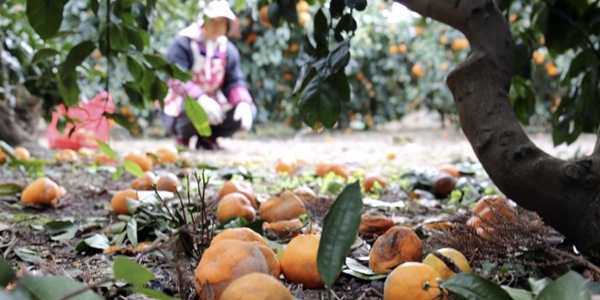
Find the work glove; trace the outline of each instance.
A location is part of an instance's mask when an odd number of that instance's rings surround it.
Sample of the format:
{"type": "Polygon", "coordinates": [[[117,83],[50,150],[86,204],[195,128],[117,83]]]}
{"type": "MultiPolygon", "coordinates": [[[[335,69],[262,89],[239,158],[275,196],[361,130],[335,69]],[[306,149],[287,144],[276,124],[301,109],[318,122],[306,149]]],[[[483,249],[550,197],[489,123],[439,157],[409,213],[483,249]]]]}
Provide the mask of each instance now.
{"type": "Polygon", "coordinates": [[[244,131],[248,131],[251,129],[253,121],[253,116],[252,109],[250,104],[246,102],[240,102],[236,107],[234,113],[233,119],[236,121],[241,121],[241,130],[244,131]]]}
{"type": "Polygon", "coordinates": [[[201,95],[197,100],[200,105],[204,110],[208,118],[210,125],[217,125],[222,123],[224,115],[220,105],[215,100],[210,97],[206,95],[201,95]]]}

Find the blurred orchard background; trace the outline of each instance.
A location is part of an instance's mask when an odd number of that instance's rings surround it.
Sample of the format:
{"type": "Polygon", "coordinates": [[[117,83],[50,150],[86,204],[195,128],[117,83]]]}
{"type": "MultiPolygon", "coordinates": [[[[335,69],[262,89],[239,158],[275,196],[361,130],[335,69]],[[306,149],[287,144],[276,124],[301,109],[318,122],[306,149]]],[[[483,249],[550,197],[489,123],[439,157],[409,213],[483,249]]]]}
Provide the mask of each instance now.
{"type": "MultiPolygon", "coordinates": [[[[344,104],[336,129],[348,131],[374,130],[381,124],[400,119],[412,112],[425,109],[439,116],[439,127],[457,126],[453,99],[445,84],[445,78],[452,69],[465,58],[469,50],[468,42],[460,32],[436,22],[411,13],[399,4],[386,1],[372,0],[365,11],[355,13],[358,27],[350,47],[351,59],[346,69],[352,91],[350,101],[344,104]]],[[[280,26],[273,26],[269,23],[266,0],[231,1],[232,9],[239,17],[241,28],[239,35],[232,39],[242,54],[243,69],[250,91],[259,110],[257,124],[282,123],[297,130],[303,126],[292,92],[300,69],[299,65],[308,58],[302,45],[303,36],[312,32],[312,17],[319,6],[300,1],[297,7],[300,26],[286,23],[280,26]]],[[[88,0],[71,0],[66,3],[65,14],[58,37],[44,40],[38,38],[27,21],[25,9],[26,0],[10,0],[0,8],[0,26],[1,38],[6,46],[2,53],[4,76],[2,88],[10,85],[19,90],[21,96],[15,98],[22,106],[37,105],[33,98],[42,98],[41,115],[49,121],[52,112],[61,101],[52,70],[61,60],[57,54],[66,52],[78,43],[101,35],[88,0]],[[44,47],[58,50],[41,51],[44,47]]],[[[511,95],[515,108],[523,124],[552,128],[552,114],[561,101],[560,75],[574,56],[573,52],[565,52],[551,57],[545,47],[544,37],[536,33],[525,54],[531,76],[525,79],[515,75],[511,95]]],[[[131,69],[123,55],[110,57],[111,64],[107,64],[104,54],[98,48],[76,68],[82,98],[90,99],[105,89],[106,77],[110,77],[110,91],[114,98],[117,112],[127,119],[131,126],[128,130],[133,136],[148,137],[164,135],[153,115],[152,103],[129,96],[122,83],[128,80],[131,69]]],[[[141,28],[148,28],[148,34],[140,35],[151,42],[146,52],[164,54],[172,37],[181,29],[193,21],[198,11],[197,1],[157,0],[156,13],[149,19],[143,12],[143,4],[133,0],[132,16],[141,28]]],[[[517,1],[508,18],[518,39],[519,30],[528,26],[531,6],[521,9],[517,1]]],[[[127,29],[111,35],[111,47],[116,49],[129,38],[127,29]]]]}

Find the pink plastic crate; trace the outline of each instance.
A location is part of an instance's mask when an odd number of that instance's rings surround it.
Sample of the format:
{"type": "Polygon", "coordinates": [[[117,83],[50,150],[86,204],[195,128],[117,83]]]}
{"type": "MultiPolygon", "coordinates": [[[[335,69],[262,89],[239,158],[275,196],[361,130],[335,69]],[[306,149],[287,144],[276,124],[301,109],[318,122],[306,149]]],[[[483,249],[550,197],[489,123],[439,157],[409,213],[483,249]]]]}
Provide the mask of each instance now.
{"type": "Polygon", "coordinates": [[[47,137],[50,149],[68,149],[77,150],[83,147],[94,149],[98,148],[97,140],[108,142],[110,131],[110,125],[108,119],[102,114],[105,112],[114,113],[114,105],[111,95],[106,92],[101,92],[96,97],[89,101],[85,102],[80,102],[79,107],[72,107],[67,110],[63,104],[58,105],[58,111],[52,113],[52,120],[47,130],[47,137]],[[71,118],[81,120],[75,124],[75,129],[69,138],[68,135],[74,124],[67,124],[62,135],[57,129],[58,120],[62,115],[66,115],[71,118]]]}

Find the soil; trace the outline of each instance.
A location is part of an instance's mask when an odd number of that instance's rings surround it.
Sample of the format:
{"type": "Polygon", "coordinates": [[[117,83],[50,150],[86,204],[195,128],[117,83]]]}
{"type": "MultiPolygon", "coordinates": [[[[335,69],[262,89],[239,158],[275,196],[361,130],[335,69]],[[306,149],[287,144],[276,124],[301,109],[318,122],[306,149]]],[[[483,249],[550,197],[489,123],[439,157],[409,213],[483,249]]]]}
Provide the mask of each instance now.
{"type": "MultiPolygon", "coordinates": [[[[256,193],[266,198],[287,180],[287,176],[276,174],[274,167],[277,160],[287,157],[302,159],[301,167],[295,174],[310,174],[318,162],[343,161],[368,171],[378,171],[389,177],[403,174],[413,167],[421,165],[435,166],[457,160],[478,162],[466,138],[455,125],[440,130],[440,124],[430,115],[421,112],[407,117],[400,122],[387,124],[371,132],[331,132],[290,131],[280,124],[256,126],[257,131],[219,140],[226,151],[190,151],[190,158],[211,166],[224,167],[248,157],[261,157],[264,161],[248,169],[257,180],[253,183],[256,193]],[[396,154],[394,159],[387,158],[390,153],[396,154]]],[[[100,251],[87,250],[78,252],[74,249],[83,240],[95,234],[104,232],[108,225],[116,221],[110,209],[111,192],[129,187],[134,177],[126,172],[119,181],[113,181],[111,173],[104,171],[91,172],[83,166],[50,164],[45,174],[67,189],[68,195],[62,199],[59,207],[51,209],[25,207],[20,204],[17,197],[0,197],[0,251],[21,274],[48,275],[52,274],[68,276],[85,283],[93,283],[106,276],[115,253],[104,254],[100,251]],[[50,221],[70,219],[81,226],[75,238],[59,241],[51,240],[49,234],[40,230],[40,226],[50,221]],[[23,261],[9,249],[26,248],[41,254],[42,259],[32,262],[23,261]]],[[[135,254],[131,255],[157,275],[150,287],[176,296],[181,289],[193,300],[192,269],[190,261],[174,262],[186,266],[178,273],[173,263],[167,263],[154,252],[146,255],[135,254]]],[[[334,299],[382,299],[384,279],[369,281],[342,274],[333,287],[334,299]]],[[[553,147],[550,134],[541,129],[527,128],[534,143],[548,153],[567,159],[590,152],[594,148],[595,136],[584,134],[574,145],[553,147]]],[[[436,202],[424,202],[417,206],[388,212],[398,224],[415,224],[429,217],[437,217],[444,212],[436,202]]],[[[172,139],[113,139],[110,146],[120,154],[134,149],[145,150],[173,144],[172,139]]],[[[24,185],[30,181],[30,175],[5,166],[0,166],[0,184],[10,182],[24,185]]],[[[308,290],[296,285],[286,282],[295,297],[306,300],[327,298],[324,289],[308,290]]],[[[392,202],[406,199],[407,195],[397,186],[391,186],[381,195],[381,200],[392,202]]],[[[108,293],[110,299],[145,299],[141,296],[114,289],[108,293]]],[[[324,207],[313,208],[316,221],[321,220],[333,198],[325,196],[324,207]]],[[[207,196],[213,200],[218,191],[218,182],[207,190],[207,196]]],[[[176,166],[158,167],[164,171],[176,171],[176,166]]]]}

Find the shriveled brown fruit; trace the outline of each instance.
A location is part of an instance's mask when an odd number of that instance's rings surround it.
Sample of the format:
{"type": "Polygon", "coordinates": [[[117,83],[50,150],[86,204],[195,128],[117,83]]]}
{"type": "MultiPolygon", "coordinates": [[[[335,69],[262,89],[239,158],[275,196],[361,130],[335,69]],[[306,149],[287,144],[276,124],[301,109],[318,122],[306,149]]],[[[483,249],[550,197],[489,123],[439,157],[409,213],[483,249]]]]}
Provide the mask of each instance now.
{"type": "Polygon", "coordinates": [[[217,300],[221,299],[221,295],[230,283],[244,275],[256,272],[268,274],[268,266],[263,254],[259,248],[254,244],[250,242],[235,240],[224,240],[211,246],[203,253],[202,257],[195,270],[194,274],[195,290],[202,300],[217,300]]]}
{"type": "Polygon", "coordinates": [[[216,213],[218,222],[222,222],[229,218],[234,217],[241,217],[245,219],[249,222],[253,221],[255,217],[255,210],[250,202],[243,194],[239,193],[232,193],[224,196],[219,202],[216,213]]]}
{"type": "Polygon", "coordinates": [[[448,196],[454,188],[456,184],[456,178],[449,174],[444,172],[440,172],[434,180],[433,187],[433,191],[437,196],[444,197],[448,196]]]}
{"type": "Polygon", "coordinates": [[[285,220],[290,220],[298,217],[307,212],[304,203],[295,194],[288,190],[283,191],[272,196],[260,206],[260,217],[270,222],[285,220]]]}
{"type": "Polygon", "coordinates": [[[367,175],[366,173],[363,183],[363,185],[365,192],[369,193],[374,191],[376,181],[382,188],[387,186],[387,182],[386,178],[381,174],[379,173],[368,173],[367,175]]]}
{"type": "Polygon", "coordinates": [[[154,173],[150,171],[146,171],[143,176],[139,177],[132,182],[131,188],[135,190],[153,190],[153,184],[157,184],[158,179],[154,173]]]}
{"type": "Polygon", "coordinates": [[[226,240],[239,240],[251,242],[259,242],[264,244],[264,246],[269,247],[269,245],[261,235],[249,228],[245,227],[239,227],[237,228],[230,228],[226,229],[218,234],[212,239],[210,244],[211,246],[221,241],[226,240]]]}
{"type": "Polygon", "coordinates": [[[57,205],[61,192],[58,186],[55,182],[50,179],[46,177],[42,177],[37,179],[30,184],[26,187],[21,195],[20,201],[25,204],[33,205],[37,205],[48,206],[53,207],[57,205]]]}
{"type": "Polygon", "coordinates": [[[366,212],[361,217],[361,224],[359,228],[359,235],[366,238],[371,238],[375,236],[375,235],[380,236],[384,234],[391,228],[395,226],[395,224],[393,220],[381,214],[372,212],[366,212]]]}
{"type": "Polygon", "coordinates": [[[94,157],[94,163],[97,165],[117,166],[117,161],[112,159],[103,153],[96,153],[94,157]]]}
{"type": "Polygon", "coordinates": [[[514,206],[505,198],[501,196],[495,195],[491,196],[489,195],[481,198],[477,203],[473,209],[472,215],[475,216],[482,214],[485,209],[493,210],[493,211],[506,217],[512,220],[516,219],[516,210],[514,206]]]}
{"type": "Polygon", "coordinates": [[[125,190],[119,191],[113,195],[111,202],[111,206],[113,211],[116,215],[131,215],[127,207],[127,203],[126,199],[129,198],[133,200],[139,200],[138,196],[136,191],[132,189],[125,190]]]}
{"type": "Polygon", "coordinates": [[[299,234],[301,229],[302,229],[303,225],[300,219],[296,218],[295,219],[272,222],[264,222],[262,228],[265,235],[279,237],[279,238],[288,236],[292,234],[299,234]]]}
{"type": "Polygon", "coordinates": [[[434,222],[429,222],[423,225],[422,228],[426,230],[435,230],[440,231],[451,230],[455,228],[454,224],[452,222],[446,221],[432,221],[434,222]]]}
{"type": "Polygon", "coordinates": [[[287,157],[279,160],[276,164],[275,168],[276,172],[281,173],[289,174],[293,173],[297,170],[298,166],[298,163],[296,159],[292,158],[287,158],[287,157]]]}
{"type": "Polygon", "coordinates": [[[302,185],[291,191],[295,194],[295,195],[303,201],[306,202],[316,203],[317,197],[316,193],[310,188],[306,186],[302,185]]]}
{"type": "Polygon", "coordinates": [[[352,173],[350,168],[346,164],[342,163],[333,163],[335,164],[331,164],[330,171],[330,172],[334,172],[337,175],[345,179],[347,181],[351,174],[352,173]]]}
{"type": "Polygon", "coordinates": [[[250,184],[244,181],[236,180],[228,180],[223,186],[219,192],[218,199],[222,199],[226,195],[232,193],[240,193],[244,195],[252,204],[254,208],[259,208],[259,203],[256,199],[252,188],[250,184]]]}
{"type": "Polygon", "coordinates": [[[125,156],[124,161],[130,161],[136,163],[144,172],[149,171],[152,169],[152,160],[149,158],[144,154],[136,151],[131,151],[133,152],[130,152],[125,156]]]}
{"type": "Polygon", "coordinates": [[[405,262],[420,262],[422,259],[422,244],[416,233],[411,229],[401,226],[396,226],[391,228],[383,235],[377,238],[371,250],[370,257],[370,266],[373,271],[382,274],[390,273],[395,268],[399,265],[405,262]]]}
{"type": "Polygon", "coordinates": [[[85,158],[91,158],[94,156],[94,152],[92,149],[84,147],[82,147],[77,151],[78,155],[79,155],[85,158]]]}
{"type": "Polygon", "coordinates": [[[261,273],[250,273],[237,279],[227,286],[221,295],[221,299],[234,300],[290,300],[294,299],[290,292],[284,284],[272,276],[261,273]]]}
{"type": "Polygon", "coordinates": [[[318,236],[312,235],[300,235],[293,238],[286,247],[281,258],[281,264],[282,272],[286,279],[292,283],[301,284],[306,288],[320,288],[324,286],[324,283],[319,274],[317,266],[317,257],[320,240],[318,236]]]}
{"type": "Polygon", "coordinates": [[[25,148],[23,147],[15,147],[14,150],[14,154],[18,159],[26,161],[30,160],[31,158],[30,152],[25,148]]]}
{"type": "Polygon", "coordinates": [[[76,152],[70,149],[63,149],[55,154],[55,159],[60,163],[72,163],[77,161],[78,157],[76,152]]]}
{"type": "Polygon", "coordinates": [[[180,185],[179,179],[178,178],[175,174],[171,173],[163,173],[159,178],[156,185],[157,190],[162,191],[167,191],[175,193],[180,185]]]}

